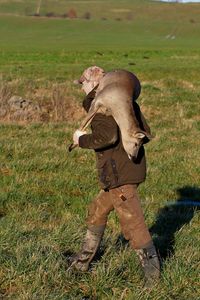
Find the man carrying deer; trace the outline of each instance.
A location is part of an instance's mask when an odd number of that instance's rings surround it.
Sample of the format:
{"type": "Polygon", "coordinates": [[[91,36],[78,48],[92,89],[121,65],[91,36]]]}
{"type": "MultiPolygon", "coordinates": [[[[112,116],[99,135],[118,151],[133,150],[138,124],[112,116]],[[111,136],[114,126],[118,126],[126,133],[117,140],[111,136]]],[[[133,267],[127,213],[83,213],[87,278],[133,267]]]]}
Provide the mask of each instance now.
{"type": "Polygon", "coordinates": [[[160,265],[157,253],[150,234],[145,222],[143,213],[137,190],[140,183],[144,182],[146,175],[146,163],[144,145],[151,138],[150,129],[143,116],[138,105],[135,101],[138,97],[140,93],[140,83],[136,76],[129,72],[121,70],[111,72],[106,74],[103,69],[93,66],[86,69],[80,78],[76,83],[79,83],[86,94],[83,104],[84,109],[88,112],[89,117],[85,123],[91,122],[91,133],[87,134],[85,130],[76,130],[73,136],[73,140],[74,144],[81,148],[92,149],[96,152],[97,166],[101,190],[97,196],[91,203],[89,207],[87,221],[87,231],[80,252],[70,258],[71,267],[81,271],[87,271],[91,262],[97,251],[104,233],[109,213],[113,210],[117,212],[123,235],[129,242],[131,247],[135,250],[139,257],[144,273],[146,287],[151,288],[159,280],[160,274],[160,265]],[[123,124],[124,115],[117,114],[115,110],[122,111],[123,102],[117,103],[123,99],[124,94],[124,103],[129,101],[127,108],[127,117],[123,124]],[[114,95],[111,103],[104,103],[104,99],[110,98],[114,95]],[[120,82],[124,80],[124,85],[120,90],[120,82]],[[106,88],[107,96],[104,96],[106,88]],[[122,98],[118,101],[118,95],[122,98]],[[117,82],[112,80],[116,78],[117,82]],[[132,121],[133,125],[129,125],[132,121]]]}

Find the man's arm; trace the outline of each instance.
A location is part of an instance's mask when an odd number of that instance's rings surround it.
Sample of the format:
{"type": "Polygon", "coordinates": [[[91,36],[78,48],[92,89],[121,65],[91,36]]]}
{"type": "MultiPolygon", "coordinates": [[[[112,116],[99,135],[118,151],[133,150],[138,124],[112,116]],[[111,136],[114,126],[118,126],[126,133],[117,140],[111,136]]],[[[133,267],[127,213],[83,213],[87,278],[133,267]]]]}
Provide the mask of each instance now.
{"type": "Polygon", "coordinates": [[[105,148],[115,143],[118,139],[118,127],[113,117],[111,116],[104,116],[103,114],[97,113],[91,123],[92,133],[90,134],[85,134],[79,137],[79,147],[84,148],[98,150],[105,148]]]}

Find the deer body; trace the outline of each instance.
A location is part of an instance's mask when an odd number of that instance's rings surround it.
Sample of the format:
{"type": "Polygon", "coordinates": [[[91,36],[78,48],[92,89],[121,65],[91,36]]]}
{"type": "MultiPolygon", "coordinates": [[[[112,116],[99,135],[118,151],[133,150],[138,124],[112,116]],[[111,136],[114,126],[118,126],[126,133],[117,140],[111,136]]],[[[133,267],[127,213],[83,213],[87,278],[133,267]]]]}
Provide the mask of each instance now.
{"type": "Polygon", "coordinates": [[[92,102],[91,106],[88,113],[81,126],[81,130],[85,129],[90,123],[97,112],[107,115],[112,115],[119,127],[121,132],[123,146],[128,155],[130,159],[132,158],[136,158],[143,139],[146,135],[148,138],[152,138],[149,134],[140,128],[139,123],[137,119],[134,111],[132,102],[137,99],[140,93],[140,85],[139,81],[136,76],[132,73],[124,70],[117,70],[108,73],[102,78],[97,89],[95,98],[92,102]]]}

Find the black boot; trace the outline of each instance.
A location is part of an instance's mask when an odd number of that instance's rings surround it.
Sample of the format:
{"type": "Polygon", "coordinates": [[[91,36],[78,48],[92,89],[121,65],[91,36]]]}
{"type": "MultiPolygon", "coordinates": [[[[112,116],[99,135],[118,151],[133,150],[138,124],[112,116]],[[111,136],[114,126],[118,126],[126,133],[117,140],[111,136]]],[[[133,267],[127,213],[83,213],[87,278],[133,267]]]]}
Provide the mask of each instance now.
{"type": "Polygon", "coordinates": [[[149,289],[154,287],[159,281],[160,275],[160,262],[158,257],[157,252],[154,245],[152,243],[152,245],[146,248],[142,249],[136,249],[136,253],[138,254],[144,273],[145,284],[144,287],[149,289]]]}
{"type": "Polygon", "coordinates": [[[71,257],[69,262],[70,264],[69,269],[72,268],[76,269],[76,270],[84,272],[88,271],[90,262],[91,262],[95,255],[98,249],[104,232],[105,226],[93,226],[89,228],[88,227],[86,234],[82,247],[79,253],[78,253],[71,257]]]}

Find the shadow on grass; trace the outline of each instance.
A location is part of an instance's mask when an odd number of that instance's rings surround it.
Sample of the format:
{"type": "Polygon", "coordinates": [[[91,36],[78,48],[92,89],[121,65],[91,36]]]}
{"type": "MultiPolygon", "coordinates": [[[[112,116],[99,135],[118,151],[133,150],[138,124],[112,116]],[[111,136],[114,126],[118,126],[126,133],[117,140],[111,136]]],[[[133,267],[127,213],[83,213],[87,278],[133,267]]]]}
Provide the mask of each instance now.
{"type": "Polygon", "coordinates": [[[175,234],[178,231],[186,224],[188,224],[192,220],[195,211],[200,209],[200,188],[195,187],[186,186],[181,188],[177,189],[177,192],[179,197],[176,202],[171,202],[164,207],[160,209],[156,218],[155,222],[150,229],[150,231],[153,237],[154,242],[162,260],[163,261],[168,258],[174,254],[175,234]]]}

